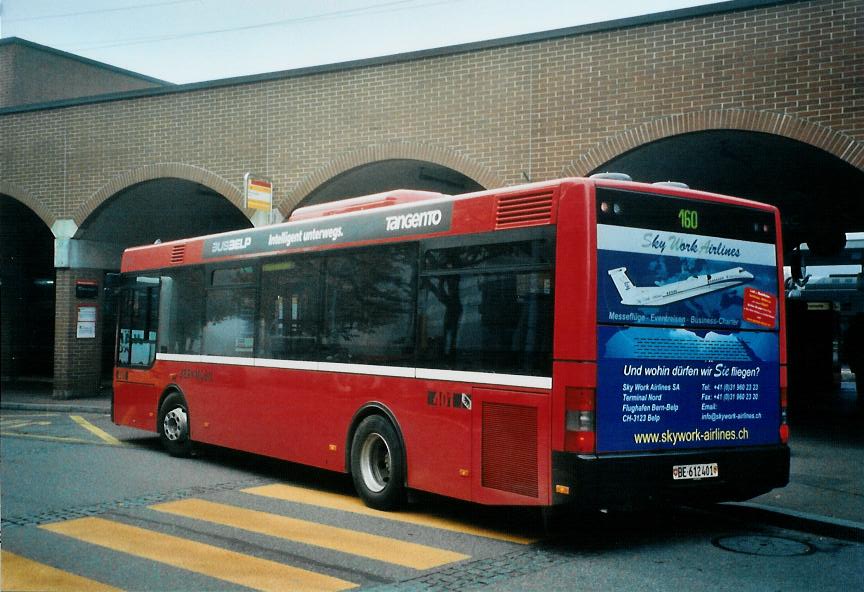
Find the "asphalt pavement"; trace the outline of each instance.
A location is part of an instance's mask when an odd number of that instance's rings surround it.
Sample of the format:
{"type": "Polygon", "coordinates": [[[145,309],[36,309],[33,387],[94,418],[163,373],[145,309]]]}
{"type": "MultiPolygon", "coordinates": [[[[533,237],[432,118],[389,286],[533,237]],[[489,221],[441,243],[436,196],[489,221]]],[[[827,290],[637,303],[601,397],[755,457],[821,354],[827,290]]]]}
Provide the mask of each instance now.
{"type": "MultiPolygon", "coordinates": [[[[789,422],[791,431],[790,444],[792,455],[789,485],[784,488],[775,490],[747,502],[725,504],[730,511],[739,513],[743,518],[764,521],[778,526],[864,542],[864,395],[857,397],[851,375],[847,371],[839,388],[802,397],[790,394],[789,422]]],[[[58,412],[110,414],[110,389],[104,389],[90,397],[65,400],[52,398],[50,383],[40,382],[4,383],[0,387],[0,409],[58,412]]]]}

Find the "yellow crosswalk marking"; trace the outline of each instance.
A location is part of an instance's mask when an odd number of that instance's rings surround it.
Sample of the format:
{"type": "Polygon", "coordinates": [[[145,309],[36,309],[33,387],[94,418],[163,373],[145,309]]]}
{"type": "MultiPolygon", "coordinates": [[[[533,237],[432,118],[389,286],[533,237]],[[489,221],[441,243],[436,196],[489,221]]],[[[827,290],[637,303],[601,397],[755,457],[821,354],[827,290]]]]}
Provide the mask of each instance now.
{"type": "Polygon", "coordinates": [[[0,551],[0,565],[2,565],[2,589],[7,591],[26,592],[80,592],[85,590],[91,592],[119,592],[119,589],[88,578],[58,569],[23,557],[7,551],[0,551]]]}
{"type": "Polygon", "coordinates": [[[119,445],[123,444],[119,440],[91,423],[82,417],[77,415],[70,415],[70,418],[76,423],[107,443],[114,445],[119,445]]]}
{"type": "Polygon", "coordinates": [[[325,575],[242,554],[210,545],[99,518],[89,517],[58,523],[44,525],[40,528],[114,550],[166,564],[262,591],[307,590],[334,591],[355,588],[356,584],[325,575]]]}
{"type": "Polygon", "coordinates": [[[271,536],[412,568],[422,570],[470,558],[463,554],[399,540],[248,509],[196,499],[187,499],[150,506],[153,510],[206,521],[271,536]]]}
{"type": "Polygon", "coordinates": [[[282,484],[268,485],[244,489],[242,491],[249,494],[354,513],[400,522],[441,529],[466,534],[521,544],[533,544],[537,539],[475,526],[436,516],[407,512],[383,512],[366,507],[359,498],[328,492],[300,488],[282,484]]]}

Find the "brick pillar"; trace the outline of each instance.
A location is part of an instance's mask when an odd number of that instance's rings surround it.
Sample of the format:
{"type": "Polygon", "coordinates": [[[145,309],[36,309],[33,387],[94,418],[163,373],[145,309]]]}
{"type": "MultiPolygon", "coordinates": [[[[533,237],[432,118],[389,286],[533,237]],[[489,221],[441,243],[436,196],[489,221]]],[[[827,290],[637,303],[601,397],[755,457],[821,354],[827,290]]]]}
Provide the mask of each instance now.
{"type": "Polygon", "coordinates": [[[101,374],[102,320],[102,300],[103,274],[102,270],[84,269],[57,269],[55,283],[56,295],[55,344],[54,369],[54,398],[61,399],[95,396],[99,393],[101,374]],[[95,337],[78,336],[79,307],[95,307],[96,317],[95,337]],[[76,298],[76,285],[78,281],[97,281],[98,290],[95,298],[76,298]]]}

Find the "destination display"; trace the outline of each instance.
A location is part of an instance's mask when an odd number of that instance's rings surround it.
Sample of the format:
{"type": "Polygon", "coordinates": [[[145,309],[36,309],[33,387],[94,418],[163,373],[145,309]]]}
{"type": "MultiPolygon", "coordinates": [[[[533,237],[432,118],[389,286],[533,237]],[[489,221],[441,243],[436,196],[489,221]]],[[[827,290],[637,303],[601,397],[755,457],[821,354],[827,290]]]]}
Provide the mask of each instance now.
{"type": "Polygon", "coordinates": [[[623,207],[614,195],[605,196],[611,201],[598,204],[598,337],[597,450],[601,452],[663,450],[768,444],[778,441],[779,395],[778,285],[775,250],[766,214],[758,211],[751,220],[747,209],[729,207],[730,216],[715,203],[710,210],[701,210],[702,204],[641,195],[642,203],[630,196],[623,207]],[[715,220],[734,218],[741,224],[736,228],[705,222],[709,214],[715,220]],[[628,207],[630,214],[621,225],[615,223],[615,211],[628,207]],[[647,213],[641,227],[633,207],[647,213]],[[718,235],[699,234],[702,229],[716,230],[718,235]]]}
{"type": "Polygon", "coordinates": [[[256,254],[332,244],[341,244],[381,238],[428,234],[449,231],[452,218],[452,202],[448,200],[383,210],[374,210],[349,216],[336,216],[242,231],[205,239],[202,254],[203,259],[209,259],[234,255],[256,254]]]}

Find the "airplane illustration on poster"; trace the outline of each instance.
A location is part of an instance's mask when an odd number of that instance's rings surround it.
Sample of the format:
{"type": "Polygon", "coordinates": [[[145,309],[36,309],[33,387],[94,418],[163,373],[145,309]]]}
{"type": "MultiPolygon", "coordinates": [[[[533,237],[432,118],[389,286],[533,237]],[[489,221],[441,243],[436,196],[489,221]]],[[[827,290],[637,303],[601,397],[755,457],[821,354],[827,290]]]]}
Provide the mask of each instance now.
{"type": "Polygon", "coordinates": [[[741,267],[732,268],[716,273],[698,275],[672,283],[658,286],[635,286],[626,274],[626,267],[619,267],[607,271],[613,281],[621,298],[621,304],[632,306],[661,306],[677,302],[713,292],[737,286],[753,280],[755,276],[741,267]]]}

